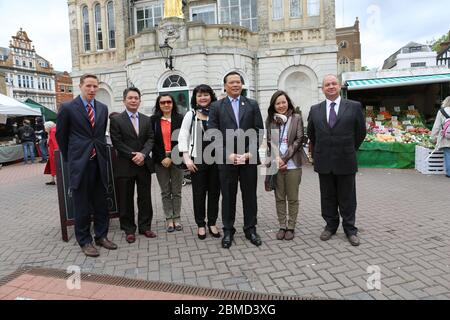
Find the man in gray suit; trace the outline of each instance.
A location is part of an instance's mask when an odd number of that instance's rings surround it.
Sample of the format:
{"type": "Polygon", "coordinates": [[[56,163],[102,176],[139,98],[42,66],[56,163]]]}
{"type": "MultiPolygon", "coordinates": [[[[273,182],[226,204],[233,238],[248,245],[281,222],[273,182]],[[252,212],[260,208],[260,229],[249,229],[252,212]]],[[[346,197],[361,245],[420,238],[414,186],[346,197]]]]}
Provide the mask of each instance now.
{"type": "Polygon", "coordinates": [[[312,107],[309,115],[307,132],[313,151],[314,164],[315,170],[319,175],[320,182],[322,215],[327,224],[320,238],[324,241],[328,241],[337,231],[340,222],[339,213],[343,220],[342,225],[348,239],[353,246],[359,246],[360,241],[357,235],[358,230],[355,226],[357,205],[355,177],[358,170],[356,153],[366,136],[366,128],[362,105],[358,102],[347,100],[340,97],[341,86],[336,76],[330,74],[324,78],[322,90],[326,97],[326,101],[312,107]]]}

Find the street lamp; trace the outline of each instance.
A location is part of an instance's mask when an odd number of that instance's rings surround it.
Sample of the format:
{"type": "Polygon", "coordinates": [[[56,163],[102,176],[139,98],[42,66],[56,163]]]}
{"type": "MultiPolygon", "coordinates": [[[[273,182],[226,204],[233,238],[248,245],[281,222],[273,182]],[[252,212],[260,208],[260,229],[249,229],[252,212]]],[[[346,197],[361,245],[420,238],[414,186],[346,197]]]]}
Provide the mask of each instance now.
{"type": "Polygon", "coordinates": [[[163,45],[160,45],[160,49],[162,57],[165,58],[165,66],[171,70],[173,70],[173,58],[172,53],[173,49],[168,43],[168,39],[165,39],[165,41],[163,45]]]}

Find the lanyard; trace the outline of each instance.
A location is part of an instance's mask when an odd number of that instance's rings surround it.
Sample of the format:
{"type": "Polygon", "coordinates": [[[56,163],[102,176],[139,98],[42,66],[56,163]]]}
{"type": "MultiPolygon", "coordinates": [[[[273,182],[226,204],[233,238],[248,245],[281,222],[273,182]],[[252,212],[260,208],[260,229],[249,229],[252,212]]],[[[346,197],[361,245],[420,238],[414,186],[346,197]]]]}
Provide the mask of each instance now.
{"type": "MultiPolygon", "coordinates": [[[[281,134],[279,138],[279,147],[281,147],[282,142],[285,132],[287,124],[287,122],[283,125],[283,129],[281,134]]],[[[280,128],[281,130],[281,126],[280,124],[280,128]]]]}

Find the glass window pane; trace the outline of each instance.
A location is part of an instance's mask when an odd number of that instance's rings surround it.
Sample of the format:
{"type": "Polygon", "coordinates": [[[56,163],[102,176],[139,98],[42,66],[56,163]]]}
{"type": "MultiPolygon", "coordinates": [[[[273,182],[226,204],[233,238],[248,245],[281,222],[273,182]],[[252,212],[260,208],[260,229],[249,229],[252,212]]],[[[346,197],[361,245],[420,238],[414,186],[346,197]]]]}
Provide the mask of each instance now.
{"type": "Polygon", "coordinates": [[[137,15],[137,19],[140,20],[144,18],[144,10],[140,9],[136,11],[137,15]]]}

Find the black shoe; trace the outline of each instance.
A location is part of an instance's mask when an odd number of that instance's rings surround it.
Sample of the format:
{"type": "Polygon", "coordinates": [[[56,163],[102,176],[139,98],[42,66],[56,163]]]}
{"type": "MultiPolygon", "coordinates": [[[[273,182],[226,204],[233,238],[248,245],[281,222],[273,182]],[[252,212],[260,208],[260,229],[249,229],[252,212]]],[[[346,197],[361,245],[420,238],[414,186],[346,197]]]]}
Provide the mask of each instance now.
{"type": "Polygon", "coordinates": [[[252,244],[258,247],[262,245],[262,242],[259,235],[255,232],[252,233],[248,234],[247,233],[246,237],[252,244]]]}
{"type": "MultiPolygon", "coordinates": [[[[203,240],[207,239],[206,238],[206,231],[205,229],[205,234],[201,235],[200,233],[197,233],[198,237],[198,239],[203,240]]],[[[204,227],[201,228],[206,229],[204,227]]]]}
{"type": "Polygon", "coordinates": [[[221,236],[220,232],[216,233],[213,233],[211,227],[212,226],[208,226],[209,233],[215,238],[221,238],[221,236]]]}
{"type": "Polygon", "coordinates": [[[222,239],[222,247],[225,249],[229,249],[232,245],[233,237],[233,233],[229,231],[226,231],[225,233],[224,231],[224,235],[222,239]]]}
{"type": "Polygon", "coordinates": [[[322,241],[326,241],[330,240],[335,233],[333,233],[330,231],[326,229],[322,232],[322,233],[320,237],[320,238],[322,241]]]}
{"type": "Polygon", "coordinates": [[[348,241],[349,241],[351,245],[356,247],[360,245],[360,240],[358,236],[356,235],[350,235],[352,236],[348,236],[348,241]]]}

